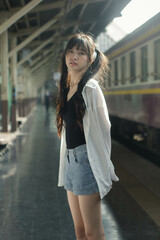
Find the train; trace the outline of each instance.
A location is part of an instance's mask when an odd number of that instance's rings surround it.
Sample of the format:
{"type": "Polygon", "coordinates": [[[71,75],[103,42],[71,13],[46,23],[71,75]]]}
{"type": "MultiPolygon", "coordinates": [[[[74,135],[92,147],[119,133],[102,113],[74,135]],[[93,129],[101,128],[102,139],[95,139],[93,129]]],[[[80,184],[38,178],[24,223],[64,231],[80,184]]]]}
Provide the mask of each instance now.
{"type": "Polygon", "coordinates": [[[105,54],[109,59],[110,70],[108,74],[107,81],[104,82],[105,88],[104,94],[106,99],[107,104],[112,126],[111,130],[112,136],[117,137],[119,136],[130,142],[136,142],[155,153],[160,154],[160,13],[158,13],[141,26],[125,37],[105,52],[105,54]]]}

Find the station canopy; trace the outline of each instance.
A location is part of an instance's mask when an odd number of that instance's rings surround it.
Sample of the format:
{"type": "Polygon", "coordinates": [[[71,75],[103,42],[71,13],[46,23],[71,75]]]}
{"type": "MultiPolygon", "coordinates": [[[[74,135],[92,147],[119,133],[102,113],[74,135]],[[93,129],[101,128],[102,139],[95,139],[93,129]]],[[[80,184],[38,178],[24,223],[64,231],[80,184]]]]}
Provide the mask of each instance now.
{"type": "Polygon", "coordinates": [[[0,0],[0,19],[1,23],[0,28],[0,34],[4,29],[8,29],[10,35],[17,35],[17,45],[16,49],[10,49],[9,56],[12,56],[13,51],[17,51],[18,57],[18,65],[28,65],[34,61],[37,63],[54,57],[55,62],[55,66],[64,48],[67,39],[71,34],[79,32],[90,33],[96,38],[115,17],[121,16],[121,11],[131,0],[42,0],[31,0],[33,1],[25,0],[0,0]],[[7,27],[1,25],[5,22],[7,27]]]}

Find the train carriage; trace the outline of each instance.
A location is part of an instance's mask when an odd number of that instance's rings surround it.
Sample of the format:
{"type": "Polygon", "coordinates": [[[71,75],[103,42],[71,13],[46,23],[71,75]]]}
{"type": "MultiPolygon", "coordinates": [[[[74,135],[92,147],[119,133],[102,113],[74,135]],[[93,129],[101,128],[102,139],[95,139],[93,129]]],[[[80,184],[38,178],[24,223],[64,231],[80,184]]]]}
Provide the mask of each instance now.
{"type": "Polygon", "coordinates": [[[143,25],[117,43],[105,53],[110,58],[110,73],[108,76],[108,82],[107,91],[104,93],[106,98],[107,103],[112,124],[112,135],[117,136],[118,135],[128,140],[140,142],[149,149],[157,153],[160,153],[160,12],[143,25]]]}

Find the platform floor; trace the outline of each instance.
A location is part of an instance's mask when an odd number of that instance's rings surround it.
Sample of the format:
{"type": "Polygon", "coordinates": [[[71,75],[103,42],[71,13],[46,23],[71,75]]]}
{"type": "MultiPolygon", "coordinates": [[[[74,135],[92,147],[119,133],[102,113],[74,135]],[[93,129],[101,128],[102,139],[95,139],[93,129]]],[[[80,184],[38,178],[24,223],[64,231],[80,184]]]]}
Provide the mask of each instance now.
{"type": "MultiPolygon", "coordinates": [[[[55,124],[54,125],[55,117],[51,109],[46,113],[44,106],[38,106],[32,113],[12,144],[9,150],[4,156],[0,157],[0,240],[76,240],[71,216],[66,196],[66,191],[62,188],[57,188],[57,182],[59,159],[59,152],[60,142],[57,136],[55,124]]],[[[116,168],[116,172],[120,179],[119,183],[114,183],[112,190],[102,201],[102,212],[103,222],[107,240],[160,240],[160,225],[159,221],[160,205],[159,206],[160,196],[159,190],[160,182],[160,169],[149,162],[143,159],[113,140],[112,159],[116,168]]]]}

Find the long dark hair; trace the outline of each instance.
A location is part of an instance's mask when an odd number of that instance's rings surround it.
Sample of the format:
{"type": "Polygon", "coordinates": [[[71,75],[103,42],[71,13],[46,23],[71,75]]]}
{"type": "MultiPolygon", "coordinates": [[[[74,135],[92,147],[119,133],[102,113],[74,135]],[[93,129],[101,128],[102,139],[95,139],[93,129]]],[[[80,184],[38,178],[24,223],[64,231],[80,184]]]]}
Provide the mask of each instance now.
{"type": "Polygon", "coordinates": [[[83,33],[79,33],[72,36],[71,36],[66,47],[62,56],[62,58],[60,68],[61,75],[59,85],[56,104],[57,102],[57,112],[56,123],[58,131],[58,136],[61,137],[62,128],[63,124],[63,119],[62,114],[64,110],[67,100],[67,96],[69,89],[69,82],[70,80],[68,76],[67,67],[65,59],[67,52],[71,49],[76,46],[78,50],[79,48],[83,49],[86,52],[88,56],[89,62],[93,61],[92,62],[89,66],[87,70],[78,84],[77,93],[74,99],[74,103],[76,108],[76,117],[77,117],[76,121],[81,130],[83,129],[82,120],[84,116],[86,107],[82,95],[82,91],[88,80],[94,77],[94,78],[100,82],[100,86],[105,77],[108,69],[108,58],[101,52],[96,48],[93,38],[89,35],[83,33]],[[92,61],[92,57],[95,51],[96,53],[96,58],[92,61]]]}

